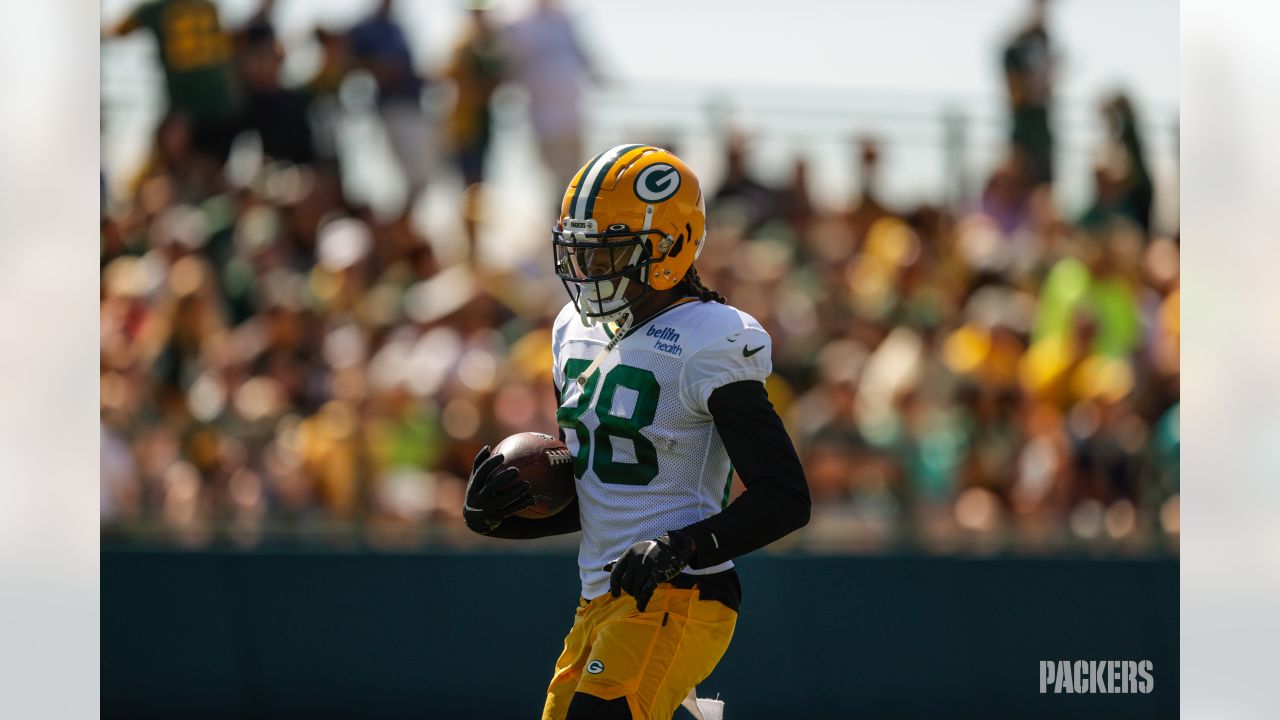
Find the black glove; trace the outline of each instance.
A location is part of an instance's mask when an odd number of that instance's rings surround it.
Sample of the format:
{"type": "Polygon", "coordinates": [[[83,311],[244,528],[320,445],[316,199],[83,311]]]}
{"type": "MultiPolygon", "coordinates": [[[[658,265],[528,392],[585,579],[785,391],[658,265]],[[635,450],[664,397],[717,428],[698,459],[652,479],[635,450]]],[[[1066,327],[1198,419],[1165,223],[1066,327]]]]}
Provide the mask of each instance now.
{"type": "Polygon", "coordinates": [[[643,612],[658,585],[671,580],[683,569],[694,556],[695,545],[692,539],[678,531],[671,531],[653,540],[639,542],[631,546],[620,558],[605,565],[602,570],[611,572],[610,591],[613,597],[618,598],[624,591],[636,598],[637,610],[643,612]]]}
{"type": "Polygon", "coordinates": [[[463,513],[465,524],[472,530],[480,534],[487,534],[497,527],[504,519],[536,503],[529,481],[511,483],[519,474],[518,468],[507,468],[495,474],[494,472],[504,461],[503,454],[490,455],[490,446],[484,446],[475,457],[472,473],[466,489],[463,513]]]}

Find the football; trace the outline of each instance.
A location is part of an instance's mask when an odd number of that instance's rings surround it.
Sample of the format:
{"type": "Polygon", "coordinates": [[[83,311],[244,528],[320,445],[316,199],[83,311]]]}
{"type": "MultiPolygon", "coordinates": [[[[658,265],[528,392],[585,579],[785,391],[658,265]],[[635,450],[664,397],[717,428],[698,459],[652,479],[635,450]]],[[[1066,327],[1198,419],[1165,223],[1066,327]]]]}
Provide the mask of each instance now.
{"type": "Polygon", "coordinates": [[[505,456],[502,468],[511,467],[519,468],[518,481],[524,480],[529,482],[536,500],[535,504],[515,514],[519,517],[534,519],[547,518],[560,512],[572,502],[576,495],[575,482],[572,468],[573,456],[567,447],[557,438],[537,432],[525,432],[512,435],[503,440],[493,449],[493,453],[505,456]]]}

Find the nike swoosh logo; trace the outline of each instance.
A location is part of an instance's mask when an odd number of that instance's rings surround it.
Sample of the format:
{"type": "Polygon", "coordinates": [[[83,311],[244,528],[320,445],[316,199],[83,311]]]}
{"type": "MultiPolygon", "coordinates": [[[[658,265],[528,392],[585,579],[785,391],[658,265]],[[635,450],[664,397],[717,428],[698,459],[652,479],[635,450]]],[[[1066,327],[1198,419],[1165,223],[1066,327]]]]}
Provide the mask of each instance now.
{"type": "Polygon", "coordinates": [[[765,347],[764,345],[754,349],[750,349],[744,346],[743,353],[743,357],[749,357],[757,353],[765,347]]]}

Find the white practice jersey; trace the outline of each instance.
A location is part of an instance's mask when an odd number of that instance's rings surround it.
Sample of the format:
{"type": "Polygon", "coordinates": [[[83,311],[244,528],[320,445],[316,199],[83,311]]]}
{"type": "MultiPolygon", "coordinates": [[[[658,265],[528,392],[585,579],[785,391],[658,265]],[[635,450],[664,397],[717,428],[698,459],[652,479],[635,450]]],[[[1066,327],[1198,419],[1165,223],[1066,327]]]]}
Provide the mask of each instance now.
{"type": "MultiPolygon", "coordinates": [[[[757,320],[729,305],[693,300],[673,305],[630,330],[583,386],[577,379],[612,338],[611,326],[584,327],[572,302],[559,313],[553,332],[554,379],[562,397],[556,419],[573,454],[582,532],[579,561],[583,597],[591,599],[607,592],[609,575],[601,569],[633,544],[681,528],[720,512],[727,502],[731,465],[706,404],[713,389],[743,380],[763,382],[771,371],[771,340],[757,320]]],[[[730,562],[687,573],[707,575],[733,566],[730,562]]]]}

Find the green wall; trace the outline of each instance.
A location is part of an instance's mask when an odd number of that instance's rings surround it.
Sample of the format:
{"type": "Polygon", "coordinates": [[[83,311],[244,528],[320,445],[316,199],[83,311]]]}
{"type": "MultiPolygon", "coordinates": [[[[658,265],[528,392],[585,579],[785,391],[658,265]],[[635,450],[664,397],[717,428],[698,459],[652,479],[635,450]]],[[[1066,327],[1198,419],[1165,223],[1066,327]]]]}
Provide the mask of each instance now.
{"type": "MultiPolygon", "coordinates": [[[[413,554],[105,550],[101,556],[101,669],[103,718],[537,718],[551,668],[572,621],[577,599],[576,560],[564,554],[423,553],[413,554]]],[[[1178,568],[1176,559],[1053,559],[756,555],[739,561],[745,600],[733,644],[701,692],[726,699],[728,720],[760,718],[1162,718],[1178,716],[1178,568]],[[1040,695],[1038,662],[1043,659],[1150,659],[1154,664],[1155,691],[1147,695],[1040,695]]]]}

